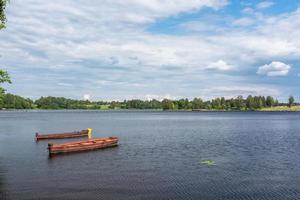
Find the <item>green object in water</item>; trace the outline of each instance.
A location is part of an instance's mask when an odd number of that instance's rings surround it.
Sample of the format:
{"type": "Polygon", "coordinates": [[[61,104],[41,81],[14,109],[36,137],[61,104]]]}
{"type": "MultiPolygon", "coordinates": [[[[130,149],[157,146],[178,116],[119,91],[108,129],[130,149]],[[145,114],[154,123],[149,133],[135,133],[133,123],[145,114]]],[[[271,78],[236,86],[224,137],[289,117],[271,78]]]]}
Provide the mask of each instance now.
{"type": "Polygon", "coordinates": [[[200,163],[208,165],[209,166],[215,165],[215,161],[211,160],[207,160],[203,161],[200,163]]]}

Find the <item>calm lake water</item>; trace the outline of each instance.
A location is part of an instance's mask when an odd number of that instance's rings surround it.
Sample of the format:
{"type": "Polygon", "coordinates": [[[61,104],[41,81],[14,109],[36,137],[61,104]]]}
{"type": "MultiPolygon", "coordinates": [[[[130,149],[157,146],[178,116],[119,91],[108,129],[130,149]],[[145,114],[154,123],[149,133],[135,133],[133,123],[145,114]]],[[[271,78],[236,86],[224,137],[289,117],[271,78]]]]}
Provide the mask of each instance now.
{"type": "MultiPolygon", "coordinates": [[[[300,113],[248,113],[212,112],[208,113],[188,112],[88,111],[32,111],[30,112],[0,112],[0,199],[106,199],[193,199],[216,200],[230,199],[277,200],[300,199],[300,113]],[[110,149],[56,156],[52,158],[48,158],[47,145],[48,141],[34,142],[34,132],[59,132],[85,129],[89,127],[93,128],[93,137],[116,136],[120,137],[120,146],[110,149]],[[208,166],[200,162],[207,159],[215,161],[215,166],[208,166]]],[[[54,140],[55,144],[71,140],[54,140]]]]}

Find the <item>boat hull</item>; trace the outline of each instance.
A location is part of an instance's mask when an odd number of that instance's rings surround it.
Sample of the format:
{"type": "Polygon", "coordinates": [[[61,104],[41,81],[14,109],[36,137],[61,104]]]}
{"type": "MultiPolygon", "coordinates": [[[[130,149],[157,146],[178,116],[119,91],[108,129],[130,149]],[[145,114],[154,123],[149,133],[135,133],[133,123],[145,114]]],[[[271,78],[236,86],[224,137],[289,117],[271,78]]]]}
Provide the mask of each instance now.
{"type": "Polygon", "coordinates": [[[114,147],[118,145],[118,138],[116,137],[109,137],[107,138],[103,138],[86,140],[82,141],[72,142],[60,144],[48,144],[48,148],[49,152],[50,155],[57,154],[70,153],[74,152],[89,151],[94,150],[107,148],[112,147],[114,147]]]}
{"type": "Polygon", "coordinates": [[[61,139],[68,138],[83,137],[87,137],[88,135],[88,130],[83,130],[81,131],[67,132],[63,133],[47,134],[42,134],[36,133],[36,136],[35,137],[38,142],[38,140],[55,139],[61,139]]]}

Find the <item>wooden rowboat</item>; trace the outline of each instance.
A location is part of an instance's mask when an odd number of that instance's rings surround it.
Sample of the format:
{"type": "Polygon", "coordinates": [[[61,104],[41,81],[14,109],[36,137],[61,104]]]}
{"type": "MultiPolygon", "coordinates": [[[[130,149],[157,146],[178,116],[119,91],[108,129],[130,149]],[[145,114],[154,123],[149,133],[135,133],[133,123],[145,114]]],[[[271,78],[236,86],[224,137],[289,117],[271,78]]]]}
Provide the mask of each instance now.
{"type": "Polygon", "coordinates": [[[74,152],[83,151],[93,150],[106,148],[116,146],[118,145],[118,137],[108,137],[106,138],[102,138],[85,140],[81,141],[71,142],[60,144],[50,144],[49,142],[48,147],[49,153],[50,155],[57,154],[74,152]]]}
{"type": "Polygon", "coordinates": [[[58,139],[69,138],[80,137],[84,137],[89,135],[89,130],[82,130],[80,131],[68,132],[62,133],[46,134],[42,134],[36,133],[36,135],[35,135],[37,142],[38,140],[51,139],[58,139]]]}

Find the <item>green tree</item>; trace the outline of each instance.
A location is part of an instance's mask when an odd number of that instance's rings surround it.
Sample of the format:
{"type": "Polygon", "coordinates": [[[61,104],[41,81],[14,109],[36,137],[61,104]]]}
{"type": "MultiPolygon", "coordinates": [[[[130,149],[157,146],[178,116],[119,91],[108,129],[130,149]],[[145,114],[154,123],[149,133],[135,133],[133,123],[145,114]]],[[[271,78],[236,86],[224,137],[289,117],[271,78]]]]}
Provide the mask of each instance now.
{"type": "Polygon", "coordinates": [[[245,102],[242,96],[238,96],[234,101],[235,101],[235,105],[237,110],[244,110],[246,106],[245,103],[245,102]]]}
{"type": "Polygon", "coordinates": [[[29,109],[34,108],[33,102],[32,100],[23,98],[23,97],[11,94],[7,93],[9,94],[5,94],[3,98],[3,108],[10,109],[29,109]]]}
{"type": "Polygon", "coordinates": [[[249,95],[246,100],[246,105],[248,110],[253,110],[255,106],[254,97],[253,99],[252,95],[249,95]]]}
{"type": "Polygon", "coordinates": [[[266,106],[268,107],[272,107],[274,105],[274,101],[273,97],[269,96],[267,96],[266,101],[266,106]]]}
{"type": "Polygon", "coordinates": [[[0,0],[0,30],[3,28],[5,28],[6,19],[5,12],[6,5],[8,1],[6,0],[0,0]]]}
{"type": "Polygon", "coordinates": [[[153,99],[148,103],[150,103],[151,109],[161,109],[162,108],[161,103],[160,101],[153,99]]]}
{"type": "Polygon", "coordinates": [[[288,100],[288,106],[291,107],[292,107],[293,103],[294,105],[295,100],[293,96],[290,96],[288,100]]]}
{"type": "Polygon", "coordinates": [[[201,98],[194,98],[192,102],[192,108],[195,109],[199,109],[203,108],[203,102],[201,98]]]}
{"type": "Polygon", "coordinates": [[[267,106],[266,103],[266,98],[264,96],[260,96],[262,103],[262,107],[266,107],[267,106]]]}
{"type": "MultiPolygon", "coordinates": [[[[6,71],[0,70],[0,84],[3,83],[11,83],[11,80],[9,75],[6,71]]],[[[4,107],[3,104],[3,99],[5,91],[5,89],[0,86],[0,109],[4,107]]]]}
{"type": "Polygon", "coordinates": [[[207,101],[205,102],[204,103],[204,108],[209,110],[213,108],[212,107],[211,101],[207,101]]]}
{"type": "Polygon", "coordinates": [[[173,110],[174,108],[175,107],[173,102],[171,101],[173,100],[165,99],[162,101],[162,106],[163,110],[173,110]]]}
{"type": "MultiPolygon", "coordinates": [[[[6,5],[8,1],[9,0],[0,0],[0,30],[4,28],[5,28],[5,24],[6,20],[5,11],[6,5]]],[[[11,83],[10,77],[9,76],[7,72],[0,69],[0,84],[6,82],[11,83]]],[[[3,99],[4,91],[5,91],[1,86],[0,88],[0,108],[2,108],[3,104],[3,99]]]]}
{"type": "Polygon", "coordinates": [[[109,106],[109,109],[113,109],[117,108],[117,102],[113,101],[112,101],[109,106]]]}
{"type": "Polygon", "coordinates": [[[226,100],[223,96],[221,99],[221,109],[226,110],[227,108],[226,104],[226,100]]]}
{"type": "Polygon", "coordinates": [[[263,106],[263,101],[261,97],[262,96],[255,96],[254,99],[254,109],[261,109],[263,106]]]}
{"type": "Polygon", "coordinates": [[[11,80],[9,75],[6,71],[2,70],[0,70],[0,83],[5,83],[6,82],[11,83],[11,80]]]}
{"type": "Polygon", "coordinates": [[[220,110],[221,108],[221,99],[219,98],[215,98],[214,100],[213,98],[211,104],[213,109],[220,110]]]}
{"type": "Polygon", "coordinates": [[[184,109],[185,109],[185,105],[186,105],[185,99],[181,99],[177,101],[177,106],[179,110],[184,109]]]}

